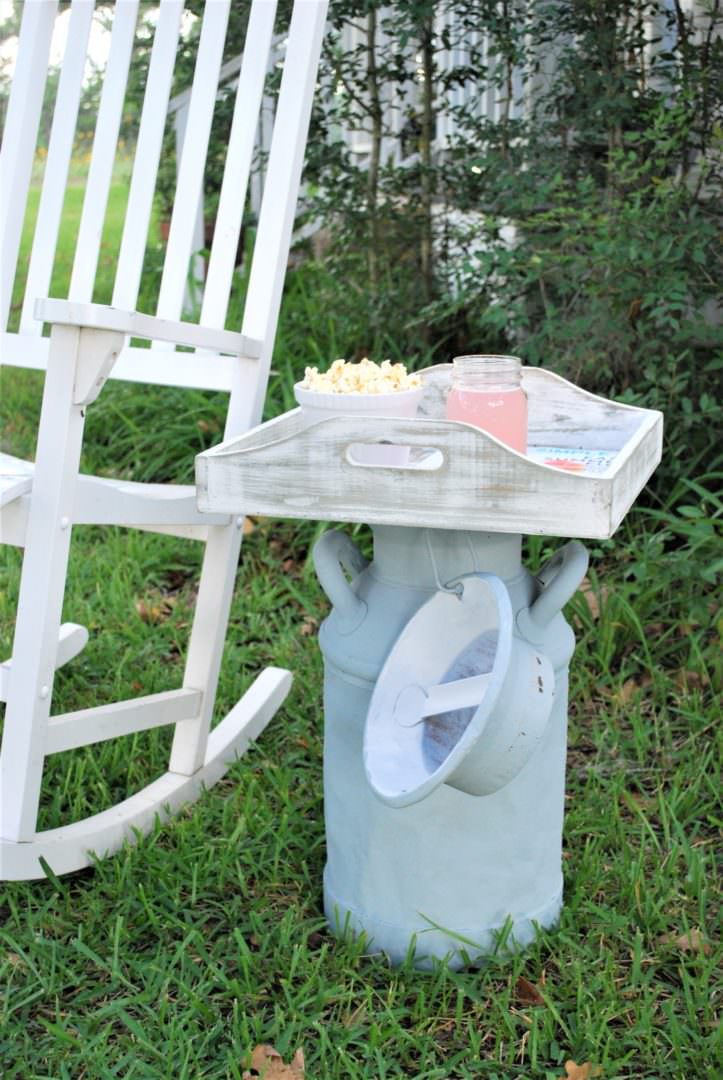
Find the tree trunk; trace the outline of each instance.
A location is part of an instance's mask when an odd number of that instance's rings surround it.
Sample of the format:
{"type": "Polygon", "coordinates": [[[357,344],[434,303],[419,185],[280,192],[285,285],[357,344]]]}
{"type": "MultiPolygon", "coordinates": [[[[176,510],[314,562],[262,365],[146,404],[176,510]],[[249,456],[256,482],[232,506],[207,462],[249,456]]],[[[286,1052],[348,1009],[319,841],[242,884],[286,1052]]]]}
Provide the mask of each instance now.
{"type": "Polygon", "coordinates": [[[382,111],[378,73],[376,63],[377,29],[376,10],[372,7],[367,16],[367,83],[371,124],[371,147],[367,178],[367,208],[369,223],[368,268],[369,285],[372,292],[376,293],[379,283],[379,260],[380,230],[378,212],[378,195],[382,134],[382,111]]]}
{"type": "Polygon", "coordinates": [[[513,93],[513,73],[514,69],[513,58],[507,38],[510,24],[510,14],[508,0],[503,0],[502,13],[504,31],[503,46],[505,87],[501,113],[499,119],[499,125],[501,132],[501,149],[503,158],[508,161],[509,155],[509,124],[513,93]]]}
{"type": "Polygon", "coordinates": [[[420,256],[424,302],[430,302],[434,294],[434,263],[432,206],[434,190],[434,180],[432,164],[432,148],[435,131],[434,96],[434,53],[433,16],[430,12],[424,19],[421,25],[421,46],[423,75],[421,128],[420,139],[421,191],[420,209],[421,219],[420,256]]]}

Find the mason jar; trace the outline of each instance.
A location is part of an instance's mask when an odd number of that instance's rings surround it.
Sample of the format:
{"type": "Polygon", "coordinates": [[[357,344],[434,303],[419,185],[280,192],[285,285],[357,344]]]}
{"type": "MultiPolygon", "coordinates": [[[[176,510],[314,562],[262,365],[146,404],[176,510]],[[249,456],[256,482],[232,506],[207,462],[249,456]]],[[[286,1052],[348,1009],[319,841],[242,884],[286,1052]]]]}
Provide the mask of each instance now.
{"type": "Polygon", "coordinates": [[[528,416],[527,398],[521,384],[521,361],[518,357],[501,355],[467,355],[454,358],[451,386],[447,401],[446,418],[474,425],[521,453],[527,453],[528,416]]]}

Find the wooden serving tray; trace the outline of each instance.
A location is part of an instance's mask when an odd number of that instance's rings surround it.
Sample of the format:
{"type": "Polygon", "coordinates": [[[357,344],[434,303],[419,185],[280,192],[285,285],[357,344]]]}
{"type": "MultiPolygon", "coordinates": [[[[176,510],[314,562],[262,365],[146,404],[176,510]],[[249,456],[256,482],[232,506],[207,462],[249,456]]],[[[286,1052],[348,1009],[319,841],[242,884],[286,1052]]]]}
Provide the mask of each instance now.
{"type": "Polygon", "coordinates": [[[663,420],[661,412],[624,405],[589,393],[547,370],[523,368],[523,386],[529,398],[529,448],[550,447],[614,452],[609,464],[598,474],[575,473],[543,464],[517,452],[472,425],[444,419],[445,398],[452,365],[442,365],[424,370],[425,394],[416,419],[338,416],[309,425],[300,409],[290,411],[196,457],[198,505],[202,511],[497,532],[592,538],[610,538],[661,459],[663,420]],[[358,445],[387,443],[409,448],[406,464],[365,465],[356,459],[358,445]]]}

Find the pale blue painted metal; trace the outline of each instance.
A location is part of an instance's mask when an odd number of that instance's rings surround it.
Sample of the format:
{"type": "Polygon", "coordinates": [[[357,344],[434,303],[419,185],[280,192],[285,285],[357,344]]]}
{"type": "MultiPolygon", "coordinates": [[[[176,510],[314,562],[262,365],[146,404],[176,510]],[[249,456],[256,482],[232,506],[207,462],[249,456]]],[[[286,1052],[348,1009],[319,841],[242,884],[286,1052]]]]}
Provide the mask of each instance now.
{"type": "MultiPolygon", "coordinates": [[[[325,664],[324,702],[325,716],[324,780],[327,858],[324,880],[325,912],[334,932],[366,933],[372,951],[384,951],[396,965],[414,949],[416,966],[425,967],[442,958],[456,968],[491,951],[504,926],[520,947],[533,939],[536,923],[546,928],[556,923],[562,903],[561,841],[563,817],[568,665],[575,645],[572,631],[559,610],[580,582],[587,562],[583,547],[575,542],[535,579],[521,564],[521,536],[388,527],[374,528],[374,562],[368,565],[346,533],[326,532],[313,551],[318,576],[334,607],[319,633],[325,664]],[[426,622],[427,643],[419,657],[420,682],[443,658],[450,625],[438,600],[441,585],[472,573],[485,583],[479,595],[496,608],[491,624],[480,607],[480,631],[492,625],[509,637],[511,670],[503,677],[497,704],[480,728],[504,730],[507,712],[521,711],[514,685],[515,666],[539,654],[554,674],[554,698],[549,701],[530,753],[517,753],[513,765],[500,768],[500,741],[488,743],[487,753],[471,750],[455,768],[414,790],[412,803],[404,775],[397,788],[374,792],[364,767],[364,731],[373,691],[393,647],[416,633],[414,615],[426,622]],[[489,791],[483,795],[468,794],[471,789],[489,791]]],[[[367,736],[367,768],[373,732],[367,736]]]]}

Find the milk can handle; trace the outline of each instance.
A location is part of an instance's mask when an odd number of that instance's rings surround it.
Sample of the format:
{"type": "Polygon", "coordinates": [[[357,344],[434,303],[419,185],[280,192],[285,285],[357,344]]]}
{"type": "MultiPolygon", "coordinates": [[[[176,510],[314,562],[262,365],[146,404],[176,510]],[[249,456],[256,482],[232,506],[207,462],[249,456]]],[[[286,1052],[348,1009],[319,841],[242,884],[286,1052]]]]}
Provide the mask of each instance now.
{"type": "Polygon", "coordinates": [[[339,530],[332,530],[324,533],[314,547],[313,556],[316,572],[323,589],[335,609],[344,621],[363,615],[367,607],[351,587],[342,569],[353,575],[360,573],[366,568],[368,562],[347,534],[339,530]]]}
{"type": "Polygon", "coordinates": [[[574,594],[584,577],[587,570],[589,559],[588,552],[579,541],[571,541],[558,551],[543,567],[536,576],[542,587],[541,591],[529,610],[529,616],[533,624],[540,628],[545,627],[574,594]]]}

